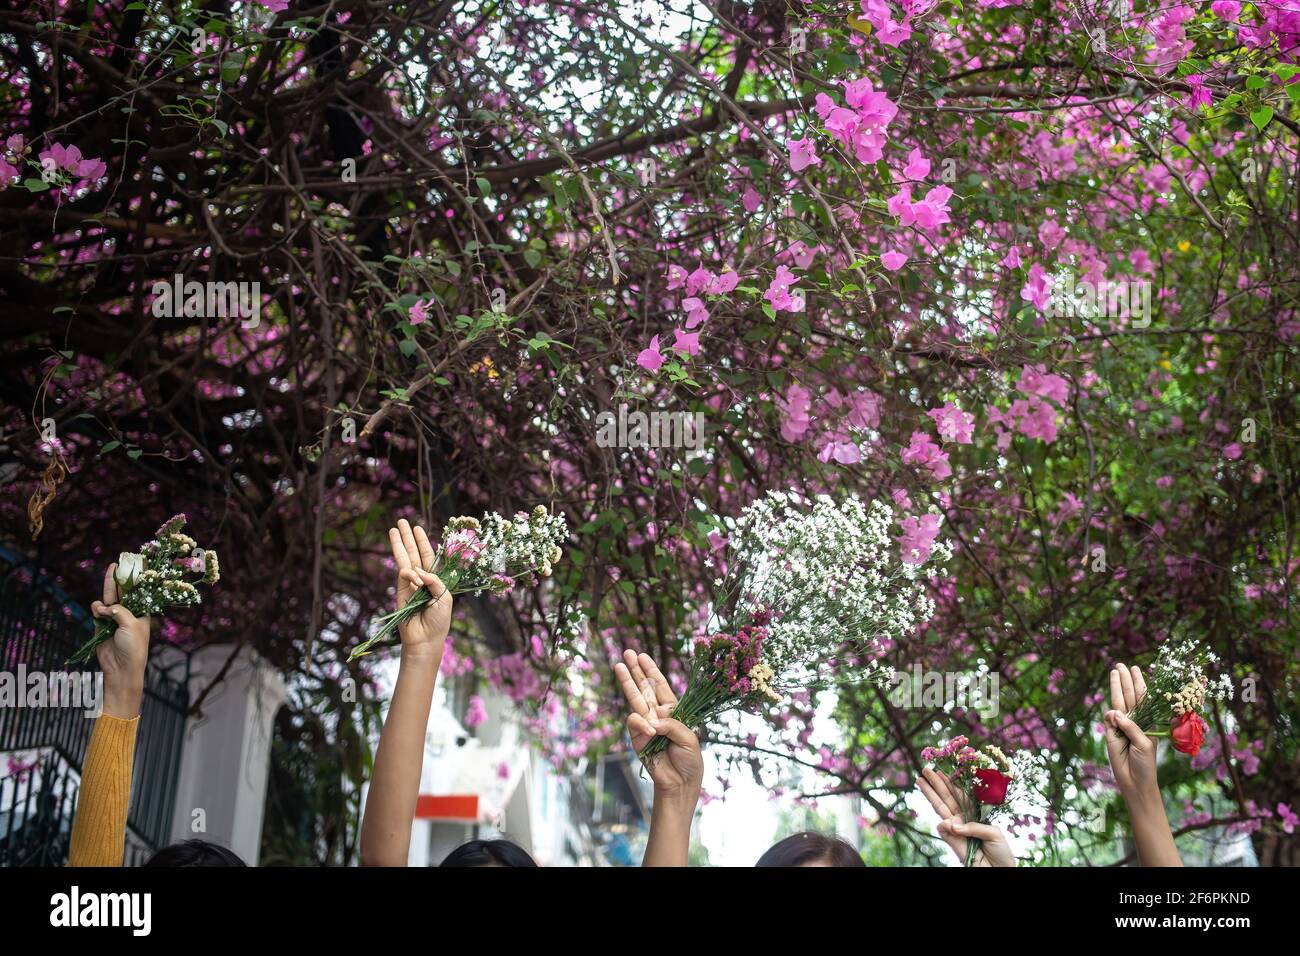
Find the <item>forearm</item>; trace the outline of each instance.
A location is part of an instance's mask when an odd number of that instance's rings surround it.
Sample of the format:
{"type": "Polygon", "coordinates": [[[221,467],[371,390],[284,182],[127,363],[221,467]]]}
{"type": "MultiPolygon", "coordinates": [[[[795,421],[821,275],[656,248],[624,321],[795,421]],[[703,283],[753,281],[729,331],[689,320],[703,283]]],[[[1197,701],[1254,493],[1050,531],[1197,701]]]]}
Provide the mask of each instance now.
{"type": "Polygon", "coordinates": [[[696,789],[685,793],[662,794],[658,789],[655,793],[649,835],[643,862],[644,867],[683,867],[687,865],[692,820],[700,792],[696,789]]]}
{"type": "Polygon", "coordinates": [[[1123,794],[1129,810],[1134,839],[1140,864],[1144,867],[1178,867],[1183,865],[1172,835],[1161,796],[1157,788],[1150,787],[1123,794]]]}
{"type": "Polygon", "coordinates": [[[139,720],[136,716],[126,719],[109,714],[106,693],[105,712],[96,721],[84,760],[70,842],[68,867],[117,867],[122,865],[132,774],[134,746],[139,720]]]}
{"type": "Polygon", "coordinates": [[[360,839],[360,858],[363,866],[405,866],[408,858],[412,824],[418,800],[426,731],[441,654],[410,652],[404,648],[393,696],[381,735],[364,813],[360,839]]]}

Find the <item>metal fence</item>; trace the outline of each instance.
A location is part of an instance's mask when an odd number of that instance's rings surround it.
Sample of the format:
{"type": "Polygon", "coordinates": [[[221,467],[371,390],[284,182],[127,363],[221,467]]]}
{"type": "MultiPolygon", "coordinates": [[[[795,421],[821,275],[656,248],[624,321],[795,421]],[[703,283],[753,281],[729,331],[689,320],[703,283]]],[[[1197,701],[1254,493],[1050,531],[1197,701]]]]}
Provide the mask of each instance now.
{"type": "MultiPolygon", "coordinates": [[[[79,707],[0,707],[0,866],[62,865],[66,860],[80,774],[93,723],[79,707]]],[[[125,864],[135,864],[169,841],[188,703],[188,658],[179,675],[152,662],[147,670],[140,725],[137,733],[125,864]]],[[[53,674],[64,670],[64,662],[90,635],[94,623],[88,613],[23,556],[0,545],[0,672],[53,674]]]]}

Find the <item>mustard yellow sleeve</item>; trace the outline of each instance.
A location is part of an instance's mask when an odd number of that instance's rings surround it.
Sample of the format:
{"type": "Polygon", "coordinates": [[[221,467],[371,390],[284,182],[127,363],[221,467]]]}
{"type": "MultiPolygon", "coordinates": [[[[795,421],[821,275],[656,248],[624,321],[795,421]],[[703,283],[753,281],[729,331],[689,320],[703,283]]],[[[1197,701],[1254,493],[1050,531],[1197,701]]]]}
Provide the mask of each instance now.
{"type": "Polygon", "coordinates": [[[126,824],[130,797],[134,749],[139,717],[124,719],[103,714],[97,719],[86,752],[72,830],[68,867],[120,867],[123,861],[126,824]]]}

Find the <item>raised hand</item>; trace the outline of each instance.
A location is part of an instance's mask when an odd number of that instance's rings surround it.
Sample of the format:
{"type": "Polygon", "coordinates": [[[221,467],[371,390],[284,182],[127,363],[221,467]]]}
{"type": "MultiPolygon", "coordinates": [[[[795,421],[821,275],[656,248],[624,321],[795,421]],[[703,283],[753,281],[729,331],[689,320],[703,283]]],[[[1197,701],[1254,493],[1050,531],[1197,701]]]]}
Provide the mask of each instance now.
{"type": "Polygon", "coordinates": [[[615,664],[614,671],[628,703],[630,712],[626,722],[634,750],[639,753],[659,734],[669,740],[667,749],[651,758],[647,767],[654,785],[654,799],[649,836],[643,866],[687,866],[691,823],[699,798],[703,774],[703,763],[698,736],[682,723],[668,716],[677,702],[669,683],[649,656],[625,649],[623,661],[615,664]]]}
{"type": "Polygon", "coordinates": [[[428,570],[433,566],[436,554],[424,529],[418,525],[414,527],[405,519],[401,519],[396,527],[389,530],[390,546],[398,569],[396,605],[400,609],[422,586],[427,587],[435,599],[419,613],[400,625],[399,630],[404,656],[411,652],[433,654],[440,660],[450,627],[453,603],[451,595],[440,579],[428,570]]]}
{"type": "Polygon", "coordinates": [[[697,798],[703,775],[703,762],[698,738],[693,731],[668,716],[678,701],[667,680],[649,656],[625,649],[624,661],[615,664],[614,670],[631,710],[626,722],[635,752],[640,753],[655,735],[668,736],[668,749],[653,759],[647,768],[657,789],[670,793],[694,791],[697,798]]]}
{"type": "Polygon", "coordinates": [[[1106,742],[1109,760],[1119,789],[1126,797],[1140,791],[1158,791],[1156,768],[1156,744],[1128,716],[1147,691],[1145,681],[1139,668],[1116,664],[1110,673],[1111,709],[1104,714],[1103,720],[1106,726],[1106,742]]]}
{"type": "Polygon", "coordinates": [[[150,617],[139,618],[119,603],[119,591],[115,576],[117,564],[113,563],[107,568],[103,583],[103,600],[92,602],[91,609],[93,616],[113,619],[116,628],[111,638],[96,647],[95,652],[104,676],[104,692],[103,711],[110,716],[128,719],[138,716],[143,691],[150,633],[150,617]]]}
{"type": "Polygon", "coordinates": [[[1014,867],[1017,863],[1003,831],[992,825],[965,822],[963,811],[967,800],[950,784],[947,776],[927,767],[916,783],[940,818],[938,833],[962,863],[966,860],[969,837],[981,840],[973,866],[1014,867]]]}
{"type": "Polygon", "coordinates": [[[1158,785],[1156,766],[1157,745],[1128,716],[1148,689],[1139,668],[1117,664],[1110,672],[1111,708],[1104,715],[1108,756],[1118,787],[1128,809],[1138,856],[1142,866],[1181,866],[1182,862],[1172,835],[1158,785]]]}

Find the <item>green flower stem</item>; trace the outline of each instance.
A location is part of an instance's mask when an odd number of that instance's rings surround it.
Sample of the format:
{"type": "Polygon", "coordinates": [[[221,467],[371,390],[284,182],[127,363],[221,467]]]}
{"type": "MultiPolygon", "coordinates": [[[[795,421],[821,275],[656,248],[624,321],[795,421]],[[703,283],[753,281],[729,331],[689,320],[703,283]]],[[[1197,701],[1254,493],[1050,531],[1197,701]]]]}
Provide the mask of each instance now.
{"type": "MultiPolygon", "coordinates": [[[[376,634],[354,647],[348,658],[349,662],[370,653],[371,648],[380,643],[387,643],[393,634],[398,632],[401,626],[424,610],[433,600],[433,596],[428,587],[422,585],[402,607],[380,618],[381,625],[376,634]]],[[[474,586],[458,590],[459,582],[459,570],[449,570],[443,582],[448,592],[454,596],[478,589],[474,586]]],[[[438,573],[436,563],[434,569],[430,569],[430,573],[438,573]]]]}
{"type": "Polygon", "coordinates": [[[96,617],[95,622],[95,628],[92,637],[67,659],[65,666],[85,663],[90,660],[98,646],[111,638],[117,626],[112,618],[96,617]]]}

